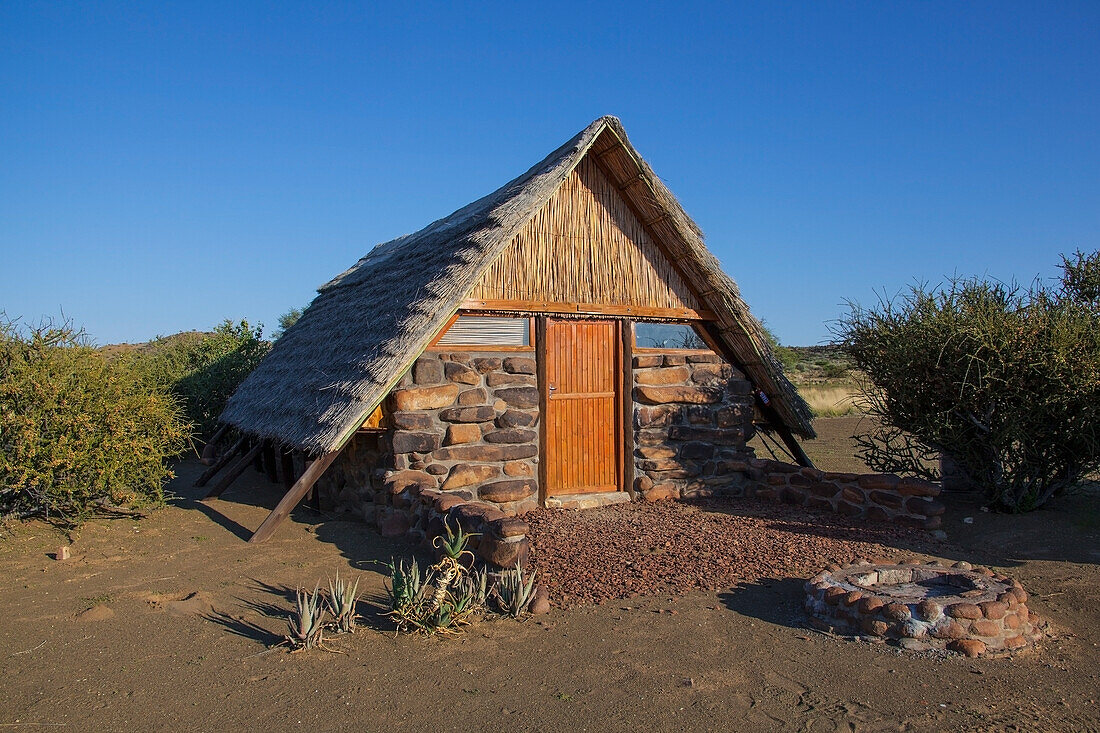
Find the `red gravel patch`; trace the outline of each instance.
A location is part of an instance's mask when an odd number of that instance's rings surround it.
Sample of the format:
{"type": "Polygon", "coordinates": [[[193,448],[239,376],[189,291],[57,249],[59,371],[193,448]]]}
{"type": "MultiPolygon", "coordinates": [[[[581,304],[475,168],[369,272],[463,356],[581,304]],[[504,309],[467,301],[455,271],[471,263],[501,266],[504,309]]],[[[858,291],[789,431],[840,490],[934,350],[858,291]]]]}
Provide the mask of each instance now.
{"type": "Polygon", "coordinates": [[[696,590],[717,590],[763,578],[809,577],[831,563],[846,564],[862,557],[891,561],[915,553],[935,554],[946,546],[923,531],[873,522],[859,522],[830,513],[747,499],[717,499],[694,502],[633,503],[583,511],[542,509],[523,515],[531,528],[531,568],[539,572],[539,582],[548,587],[553,605],[564,608],[644,595],[680,595],[696,590]]]}

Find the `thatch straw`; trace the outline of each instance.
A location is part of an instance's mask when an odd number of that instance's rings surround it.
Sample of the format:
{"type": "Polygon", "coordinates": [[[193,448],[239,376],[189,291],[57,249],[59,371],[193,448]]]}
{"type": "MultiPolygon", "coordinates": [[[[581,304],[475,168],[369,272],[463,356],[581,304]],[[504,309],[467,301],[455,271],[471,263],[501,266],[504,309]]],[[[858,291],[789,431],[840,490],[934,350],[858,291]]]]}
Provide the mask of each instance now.
{"type": "MultiPolygon", "coordinates": [[[[622,190],[636,211],[652,212],[648,233],[662,242],[699,291],[703,305],[718,314],[721,335],[756,385],[768,392],[787,425],[796,432],[812,438],[809,410],[785,377],[767,345],[762,331],[715,258],[705,248],[700,231],[634,150],[616,117],[603,117],[595,122],[530,170],[493,193],[416,232],[377,246],[354,266],[320,288],[318,296],[231,399],[220,419],[249,433],[318,454],[339,448],[377,405],[470,293],[479,279],[522,229],[540,212],[589,151],[600,153],[600,168],[619,186],[633,176],[639,182],[622,190]]],[[[670,279],[668,297],[687,292],[670,279]]]]}

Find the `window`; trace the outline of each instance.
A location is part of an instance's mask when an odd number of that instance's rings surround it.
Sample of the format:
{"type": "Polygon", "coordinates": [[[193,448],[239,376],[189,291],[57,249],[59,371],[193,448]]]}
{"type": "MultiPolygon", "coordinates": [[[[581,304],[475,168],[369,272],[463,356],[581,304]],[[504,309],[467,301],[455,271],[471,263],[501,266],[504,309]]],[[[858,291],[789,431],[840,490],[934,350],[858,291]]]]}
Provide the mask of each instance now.
{"type": "Polygon", "coordinates": [[[683,350],[710,350],[693,326],[685,324],[637,322],[634,326],[636,347],[640,349],[683,350]]]}
{"type": "Polygon", "coordinates": [[[525,348],[531,346],[530,319],[508,317],[460,315],[436,342],[435,346],[475,346],[525,348]]]}

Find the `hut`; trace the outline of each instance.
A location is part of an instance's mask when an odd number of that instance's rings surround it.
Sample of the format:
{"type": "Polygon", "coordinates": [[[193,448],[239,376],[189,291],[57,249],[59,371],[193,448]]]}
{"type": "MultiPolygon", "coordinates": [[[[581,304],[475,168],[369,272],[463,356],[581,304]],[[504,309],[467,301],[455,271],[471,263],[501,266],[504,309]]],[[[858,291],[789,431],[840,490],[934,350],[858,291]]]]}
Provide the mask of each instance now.
{"type": "MultiPolygon", "coordinates": [[[[252,539],[260,542],[314,486],[324,500],[382,526],[387,533],[433,533],[441,514],[458,511],[496,524],[495,535],[503,544],[516,535],[507,519],[537,506],[587,507],[616,502],[738,490],[745,483],[752,452],[745,444],[759,425],[779,435],[801,464],[810,465],[795,437],[813,438],[810,410],[782,371],[759,324],[703,240],[702,232],[631,144],[618,118],[602,116],[525,173],[488,195],[416,232],[382,244],[327,284],[230,400],[220,420],[244,436],[232,452],[242,467],[264,456],[272,475],[282,472],[288,491],[252,539]]],[[[236,467],[210,493],[223,490],[236,467]]]]}

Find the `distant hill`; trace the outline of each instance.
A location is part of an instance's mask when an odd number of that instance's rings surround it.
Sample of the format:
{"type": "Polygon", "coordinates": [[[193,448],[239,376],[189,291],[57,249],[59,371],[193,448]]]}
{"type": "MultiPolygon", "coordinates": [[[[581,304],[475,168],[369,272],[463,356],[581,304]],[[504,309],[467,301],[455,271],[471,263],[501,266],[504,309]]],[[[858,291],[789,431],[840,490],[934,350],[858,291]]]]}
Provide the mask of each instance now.
{"type": "Polygon", "coordinates": [[[186,331],[162,337],[158,337],[150,341],[133,344],[129,343],[108,344],[97,349],[106,356],[119,356],[136,352],[146,352],[158,347],[196,344],[206,337],[213,334],[209,332],[191,331],[186,331]]]}

